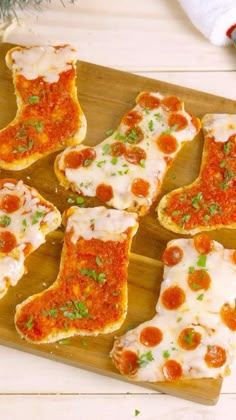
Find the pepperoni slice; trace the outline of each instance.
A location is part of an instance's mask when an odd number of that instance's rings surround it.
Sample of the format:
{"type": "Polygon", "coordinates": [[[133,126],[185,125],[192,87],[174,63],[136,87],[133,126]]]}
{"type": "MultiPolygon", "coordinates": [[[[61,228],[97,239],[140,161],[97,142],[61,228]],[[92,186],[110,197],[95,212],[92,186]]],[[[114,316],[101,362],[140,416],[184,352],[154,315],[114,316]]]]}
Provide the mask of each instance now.
{"type": "Polygon", "coordinates": [[[177,97],[173,96],[171,96],[163,98],[161,102],[162,106],[168,110],[175,112],[176,111],[180,110],[182,106],[180,101],[177,97]]]}
{"type": "Polygon", "coordinates": [[[131,111],[124,114],[122,121],[124,124],[130,127],[133,127],[139,123],[142,119],[143,118],[141,114],[136,111],[131,111]]]}
{"type": "Polygon", "coordinates": [[[166,308],[170,310],[174,310],[178,308],[184,303],[185,299],[185,294],[182,288],[181,288],[177,286],[170,286],[172,287],[168,287],[162,294],[161,299],[162,303],[166,308]]]}
{"type": "Polygon", "coordinates": [[[171,127],[176,126],[175,130],[178,131],[185,129],[188,125],[188,123],[187,118],[180,114],[173,113],[169,115],[168,121],[168,125],[171,127]]]}
{"type": "Polygon", "coordinates": [[[162,367],[163,374],[166,379],[167,380],[172,381],[177,380],[181,378],[183,372],[181,364],[175,360],[171,359],[170,359],[166,361],[162,367]]]}
{"type": "Polygon", "coordinates": [[[150,185],[149,182],[141,178],[136,178],[132,183],[131,187],[131,191],[135,196],[140,197],[147,197],[149,192],[150,185]]]}
{"type": "Polygon", "coordinates": [[[141,148],[137,146],[131,147],[131,146],[127,148],[125,153],[124,156],[127,161],[133,164],[140,164],[141,161],[146,159],[146,152],[141,148]]]}
{"type": "Polygon", "coordinates": [[[159,107],[160,105],[160,98],[155,97],[148,93],[144,93],[140,95],[139,95],[137,103],[143,108],[146,108],[152,110],[159,107]]]}
{"type": "Polygon", "coordinates": [[[197,251],[201,254],[208,254],[213,248],[213,243],[211,239],[204,233],[198,233],[193,239],[194,246],[197,251]]]}
{"type": "Polygon", "coordinates": [[[235,250],[232,254],[232,259],[233,263],[235,263],[236,265],[236,252],[235,250]]]}
{"type": "Polygon", "coordinates": [[[120,142],[116,141],[118,142],[115,142],[111,144],[110,145],[111,148],[110,153],[111,156],[115,156],[117,157],[121,156],[125,153],[126,149],[126,145],[125,147],[124,143],[120,142]]]}
{"type": "Polygon", "coordinates": [[[210,286],[211,282],[211,280],[210,276],[207,272],[206,270],[194,270],[193,272],[188,274],[188,284],[192,291],[197,291],[201,289],[208,290],[210,286]]]}
{"type": "Polygon", "coordinates": [[[236,310],[235,306],[233,309],[228,303],[225,303],[222,307],[220,313],[222,320],[227,326],[227,327],[233,331],[236,331],[236,310]]]}
{"type": "Polygon", "coordinates": [[[148,347],[153,347],[157,345],[161,342],[163,338],[163,334],[161,330],[158,328],[153,326],[149,326],[144,328],[143,328],[140,334],[139,341],[140,339],[140,343],[148,347]]]}
{"type": "Polygon", "coordinates": [[[225,364],[226,360],[226,353],[225,349],[217,345],[209,345],[206,353],[204,359],[209,368],[217,368],[221,367],[225,364]]]}
{"type": "Polygon", "coordinates": [[[160,150],[164,153],[167,154],[171,154],[177,151],[178,147],[178,143],[176,139],[173,135],[169,134],[163,134],[159,136],[157,140],[157,145],[160,150]]]}
{"type": "Polygon", "coordinates": [[[17,195],[7,194],[5,195],[4,195],[1,201],[0,206],[1,210],[2,210],[7,213],[12,213],[16,211],[20,208],[21,204],[21,199],[17,195]]]}
{"type": "Polygon", "coordinates": [[[1,232],[0,233],[0,252],[4,253],[8,253],[10,252],[16,247],[17,243],[16,238],[14,234],[8,231],[3,231],[1,232]]]}
{"type": "Polygon", "coordinates": [[[171,246],[167,248],[166,248],[162,256],[162,260],[166,266],[171,266],[178,264],[182,259],[183,257],[183,251],[180,247],[176,246],[171,246]]]}
{"type": "Polygon", "coordinates": [[[111,186],[103,183],[97,186],[96,193],[96,197],[100,200],[106,202],[110,201],[113,197],[113,190],[111,186]]]}
{"type": "Polygon", "coordinates": [[[137,354],[130,350],[125,350],[127,351],[123,351],[120,356],[119,361],[116,361],[117,367],[122,374],[125,375],[134,375],[137,371],[139,369],[138,358],[137,354]]]}
{"type": "Polygon", "coordinates": [[[86,167],[90,165],[95,159],[96,157],[96,153],[94,149],[92,148],[86,148],[80,151],[73,150],[66,154],[64,160],[65,168],[74,169],[75,169],[82,166],[86,167]]]}
{"type": "Polygon", "coordinates": [[[186,350],[193,350],[197,348],[201,342],[201,337],[202,337],[200,333],[196,331],[192,328],[185,328],[180,334],[178,338],[178,343],[180,346],[181,347],[186,350]]]}
{"type": "Polygon", "coordinates": [[[137,126],[131,129],[127,130],[125,134],[126,141],[130,144],[135,144],[139,143],[143,140],[144,136],[144,134],[141,128],[137,126]]]}

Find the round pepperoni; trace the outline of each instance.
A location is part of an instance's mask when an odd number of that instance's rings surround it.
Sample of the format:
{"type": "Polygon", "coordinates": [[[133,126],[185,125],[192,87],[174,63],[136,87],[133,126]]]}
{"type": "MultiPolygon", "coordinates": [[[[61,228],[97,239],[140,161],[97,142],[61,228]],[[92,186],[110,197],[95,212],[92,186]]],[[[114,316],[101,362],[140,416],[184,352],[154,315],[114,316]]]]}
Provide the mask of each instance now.
{"type": "Polygon", "coordinates": [[[134,375],[137,371],[139,369],[138,358],[137,354],[130,350],[127,350],[122,352],[118,361],[116,361],[116,364],[120,372],[124,375],[134,375]]]}
{"type": "Polygon", "coordinates": [[[96,193],[96,197],[100,200],[106,202],[110,201],[113,197],[113,190],[111,186],[103,183],[97,186],[96,193]]]}
{"type": "Polygon", "coordinates": [[[12,213],[16,211],[20,208],[21,204],[21,199],[17,195],[7,194],[5,195],[4,195],[1,201],[0,206],[1,210],[2,210],[7,213],[12,213]]]}
{"type": "Polygon", "coordinates": [[[157,140],[157,145],[160,150],[164,153],[167,154],[171,154],[177,151],[178,147],[178,143],[176,139],[173,135],[169,134],[163,134],[159,136],[157,140]]]}
{"type": "Polygon", "coordinates": [[[95,159],[96,157],[96,153],[94,149],[92,148],[86,148],[84,149],[79,151],[73,150],[69,152],[65,155],[64,160],[65,168],[74,169],[75,169],[82,166],[86,167],[90,165],[95,159]]]}
{"type": "Polygon", "coordinates": [[[221,367],[225,364],[226,360],[226,353],[225,349],[217,345],[209,345],[206,353],[204,359],[209,368],[217,368],[221,367]]]}
{"type": "Polygon", "coordinates": [[[172,381],[177,380],[181,378],[183,372],[181,364],[175,360],[170,359],[166,361],[162,367],[163,374],[166,379],[167,380],[172,381]]]}
{"type": "Polygon", "coordinates": [[[127,161],[133,164],[140,164],[141,161],[146,159],[146,152],[141,148],[137,146],[133,146],[135,147],[129,147],[127,148],[125,153],[124,156],[127,161]]]}
{"type": "Polygon", "coordinates": [[[168,121],[168,125],[171,127],[176,126],[175,130],[177,131],[185,129],[188,125],[188,121],[187,120],[184,116],[180,114],[173,113],[169,115],[168,121]]]}
{"type": "Polygon", "coordinates": [[[167,248],[166,248],[162,256],[162,260],[166,266],[171,266],[178,264],[182,259],[183,257],[183,251],[180,247],[176,246],[171,246],[167,248]]]}
{"type": "Polygon", "coordinates": [[[129,144],[135,144],[139,143],[143,140],[144,136],[144,134],[141,128],[138,126],[128,130],[125,134],[126,140],[129,144]]]}
{"type": "Polygon", "coordinates": [[[160,98],[155,97],[148,93],[144,93],[140,95],[139,95],[137,103],[143,108],[146,108],[152,110],[159,107],[160,105],[160,98]]]}
{"type": "Polygon", "coordinates": [[[7,253],[11,252],[16,246],[17,244],[16,238],[14,234],[8,231],[2,231],[4,232],[0,232],[0,252],[7,253]]]}
{"type": "Polygon", "coordinates": [[[228,303],[225,303],[222,307],[220,313],[221,317],[223,321],[227,326],[227,327],[233,331],[236,331],[236,310],[235,306],[233,309],[228,303]]]}
{"type": "Polygon", "coordinates": [[[236,251],[233,251],[232,255],[232,259],[233,263],[235,263],[236,265],[236,251]]]}
{"type": "Polygon", "coordinates": [[[129,111],[131,112],[127,112],[123,117],[122,122],[126,125],[130,127],[133,127],[141,121],[143,117],[142,116],[141,114],[136,111],[129,111]]]}
{"type": "Polygon", "coordinates": [[[201,337],[202,337],[200,333],[191,328],[185,328],[180,334],[178,338],[178,342],[179,346],[186,350],[193,350],[197,348],[201,342],[201,337]]]}
{"type": "Polygon", "coordinates": [[[113,156],[117,157],[121,156],[125,153],[126,149],[126,145],[125,147],[124,143],[120,142],[116,141],[118,142],[115,142],[111,144],[110,145],[111,149],[110,151],[110,155],[113,156]]]}
{"type": "Polygon", "coordinates": [[[140,197],[147,197],[149,193],[150,183],[141,178],[136,178],[132,183],[131,187],[131,191],[135,196],[140,197]]]}
{"type": "Polygon", "coordinates": [[[204,233],[198,233],[193,239],[194,246],[197,251],[201,254],[208,254],[213,248],[213,243],[211,239],[204,233]]]}
{"type": "Polygon", "coordinates": [[[168,110],[173,111],[173,112],[177,111],[181,109],[181,103],[177,97],[173,96],[171,96],[163,98],[161,102],[162,106],[168,110]]]}
{"type": "Polygon", "coordinates": [[[142,344],[148,347],[152,347],[157,345],[161,342],[163,338],[163,334],[161,330],[158,328],[153,326],[150,326],[143,328],[140,334],[139,341],[140,339],[141,344],[142,344]]]}
{"type": "Polygon", "coordinates": [[[192,291],[197,291],[201,289],[208,290],[210,286],[211,282],[211,280],[210,275],[206,272],[208,271],[204,270],[198,269],[200,270],[195,270],[191,273],[188,274],[188,284],[192,291]]]}
{"type": "Polygon", "coordinates": [[[185,294],[182,288],[181,288],[177,286],[172,286],[170,287],[169,287],[162,293],[161,298],[162,303],[166,308],[170,310],[174,310],[178,308],[184,303],[185,299],[185,294]]]}

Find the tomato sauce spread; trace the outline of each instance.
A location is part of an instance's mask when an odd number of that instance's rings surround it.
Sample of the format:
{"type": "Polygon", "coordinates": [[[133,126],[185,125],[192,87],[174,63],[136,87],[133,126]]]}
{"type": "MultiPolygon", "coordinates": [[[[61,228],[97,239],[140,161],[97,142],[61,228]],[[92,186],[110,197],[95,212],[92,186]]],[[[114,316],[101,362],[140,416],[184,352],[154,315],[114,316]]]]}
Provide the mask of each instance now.
{"type": "Polygon", "coordinates": [[[186,230],[194,229],[195,227],[202,226],[229,225],[236,223],[236,135],[231,135],[227,142],[215,142],[213,137],[206,137],[204,155],[200,176],[191,186],[181,188],[181,191],[171,192],[165,212],[173,222],[186,230]]]}

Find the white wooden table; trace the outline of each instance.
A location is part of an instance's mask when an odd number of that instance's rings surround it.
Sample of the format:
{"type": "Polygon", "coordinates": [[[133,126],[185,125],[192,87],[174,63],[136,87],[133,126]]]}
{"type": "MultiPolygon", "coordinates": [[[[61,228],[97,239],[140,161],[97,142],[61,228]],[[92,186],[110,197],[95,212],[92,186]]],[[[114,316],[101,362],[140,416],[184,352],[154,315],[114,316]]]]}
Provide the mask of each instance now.
{"type": "MultiPolygon", "coordinates": [[[[20,20],[18,24],[14,23],[5,30],[3,41],[28,45],[57,41],[72,42],[78,47],[79,59],[90,62],[132,72],[149,77],[197,89],[234,99],[236,91],[236,51],[233,47],[217,47],[209,43],[192,25],[184,14],[176,0],[120,0],[116,2],[107,0],[77,0],[76,5],[68,5],[64,8],[59,0],[52,0],[50,5],[44,6],[41,11],[29,10],[19,14],[20,20]]],[[[137,417],[143,420],[178,420],[193,420],[204,419],[208,420],[235,419],[236,399],[236,362],[231,376],[225,379],[218,404],[212,408],[169,396],[151,392],[144,388],[114,380],[58,363],[0,346],[0,420],[26,420],[51,419],[101,420],[132,419],[137,417]]]]}

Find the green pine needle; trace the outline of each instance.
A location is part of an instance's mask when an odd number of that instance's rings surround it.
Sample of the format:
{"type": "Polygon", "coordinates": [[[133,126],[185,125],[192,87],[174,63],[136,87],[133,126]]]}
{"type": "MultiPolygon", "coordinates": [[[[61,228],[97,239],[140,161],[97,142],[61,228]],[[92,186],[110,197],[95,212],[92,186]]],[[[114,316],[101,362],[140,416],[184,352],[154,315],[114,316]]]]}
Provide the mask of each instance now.
{"type": "MultiPolygon", "coordinates": [[[[17,10],[16,12],[17,7],[23,9],[27,6],[40,6],[40,4],[45,3],[50,3],[51,0],[0,0],[0,20],[6,21],[8,19],[13,17],[17,17],[17,10]]],[[[59,0],[63,5],[64,7],[65,5],[65,0],[59,0]]],[[[73,3],[77,0],[66,0],[70,2],[68,3],[73,3]]]]}

